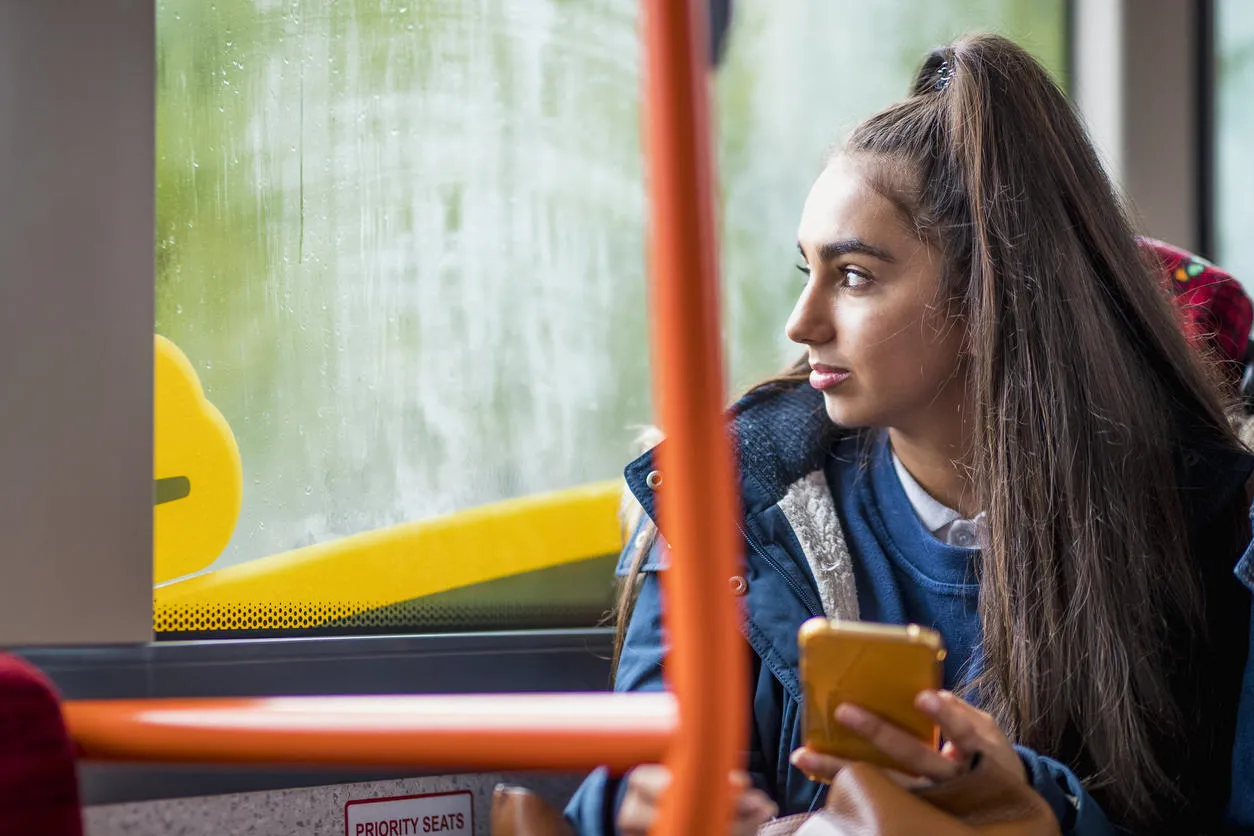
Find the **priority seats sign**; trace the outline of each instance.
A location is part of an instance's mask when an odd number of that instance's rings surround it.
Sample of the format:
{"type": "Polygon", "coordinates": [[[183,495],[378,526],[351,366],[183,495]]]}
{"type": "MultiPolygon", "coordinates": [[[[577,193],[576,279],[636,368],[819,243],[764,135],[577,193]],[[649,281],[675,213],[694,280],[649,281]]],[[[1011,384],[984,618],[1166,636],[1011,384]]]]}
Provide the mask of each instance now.
{"type": "Polygon", "coordinates": [[[429,833],[444,836],[474,836],[473,797],[470,791],[453,792],[375,799],[356,800],[345,803],[346,836],[424,836],[429,833]]]}

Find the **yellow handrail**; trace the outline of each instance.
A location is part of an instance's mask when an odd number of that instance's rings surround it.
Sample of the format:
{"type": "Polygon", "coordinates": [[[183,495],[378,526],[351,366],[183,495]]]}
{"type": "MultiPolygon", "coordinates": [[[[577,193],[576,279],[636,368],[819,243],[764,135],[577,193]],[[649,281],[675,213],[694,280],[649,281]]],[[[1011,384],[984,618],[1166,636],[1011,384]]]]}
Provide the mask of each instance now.
{"type": "Polygon", "coordinates": [[[548,493],[511,499],[439,517],[366,532],[249,561],[168,584],[154,590],[154,627],[157,632],[239,629],[289,629],[330,624],[397,603],[510,576],[618,553],[624,545],[616,514],[622,480],[609,480],[548,493]]]}

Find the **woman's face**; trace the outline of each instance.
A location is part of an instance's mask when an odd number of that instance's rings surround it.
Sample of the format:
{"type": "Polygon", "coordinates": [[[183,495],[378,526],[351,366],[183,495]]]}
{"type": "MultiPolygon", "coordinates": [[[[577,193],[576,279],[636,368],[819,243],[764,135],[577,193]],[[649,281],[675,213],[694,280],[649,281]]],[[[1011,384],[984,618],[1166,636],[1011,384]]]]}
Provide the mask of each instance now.
{"type": "Polygon", "coordinates": [[[937,250],[919,237],[898,206],[872,187],[865,175],[874,159],[839,155],[829,164],[809,192],[797,238],[808,277],[785,330],[791,340],[806,345],[812,370],[810,384],[823,392],[828,416],[844,427],[886,427],[909,433],[929,433],[929,426],[960,411],[964,391],[963,322],[940,302],[941,261],[937,250]]]}

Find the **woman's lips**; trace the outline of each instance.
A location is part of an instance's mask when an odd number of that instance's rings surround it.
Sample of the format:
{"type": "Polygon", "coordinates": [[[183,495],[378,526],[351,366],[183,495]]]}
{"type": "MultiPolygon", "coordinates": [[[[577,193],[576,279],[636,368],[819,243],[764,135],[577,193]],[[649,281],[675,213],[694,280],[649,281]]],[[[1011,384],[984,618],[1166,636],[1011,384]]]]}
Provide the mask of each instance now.
{"type": "Polygon", "coordinates": [[[810,385],[817,390],[822,391],[834,388],[851,376],[851,372],[842,368],[820,364],[811,364],[810,385]]]}

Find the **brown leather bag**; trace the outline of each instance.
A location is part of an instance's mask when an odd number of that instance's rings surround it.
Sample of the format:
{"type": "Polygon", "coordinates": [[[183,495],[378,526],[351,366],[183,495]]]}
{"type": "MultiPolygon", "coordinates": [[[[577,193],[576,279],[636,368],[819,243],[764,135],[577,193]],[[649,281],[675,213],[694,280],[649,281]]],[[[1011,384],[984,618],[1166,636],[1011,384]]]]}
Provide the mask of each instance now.
{"type": "MultiPolygon", "coordinates": [[[[854,764],[840,771],[833,783],[822,816],[831,827],[823,830],[843,836],[1007,836],[1059,836],[1060,829],[1052,809],[1030,785],[985,758],[978,767],[950,781],[920,790],[908,790],[899,786],[880,769],[866,764],[854,764]]],[[[803,814],[769,822],[758,830],[758,836],[791,836],[813,815],[803,814]]]]}
{"type": "Polygon", "coordinates": [[[501,784],[494,789],[490,817],[490,836],[574,836],[573,830],[560,813],[539,796],[524,788],[501,784]]]}

